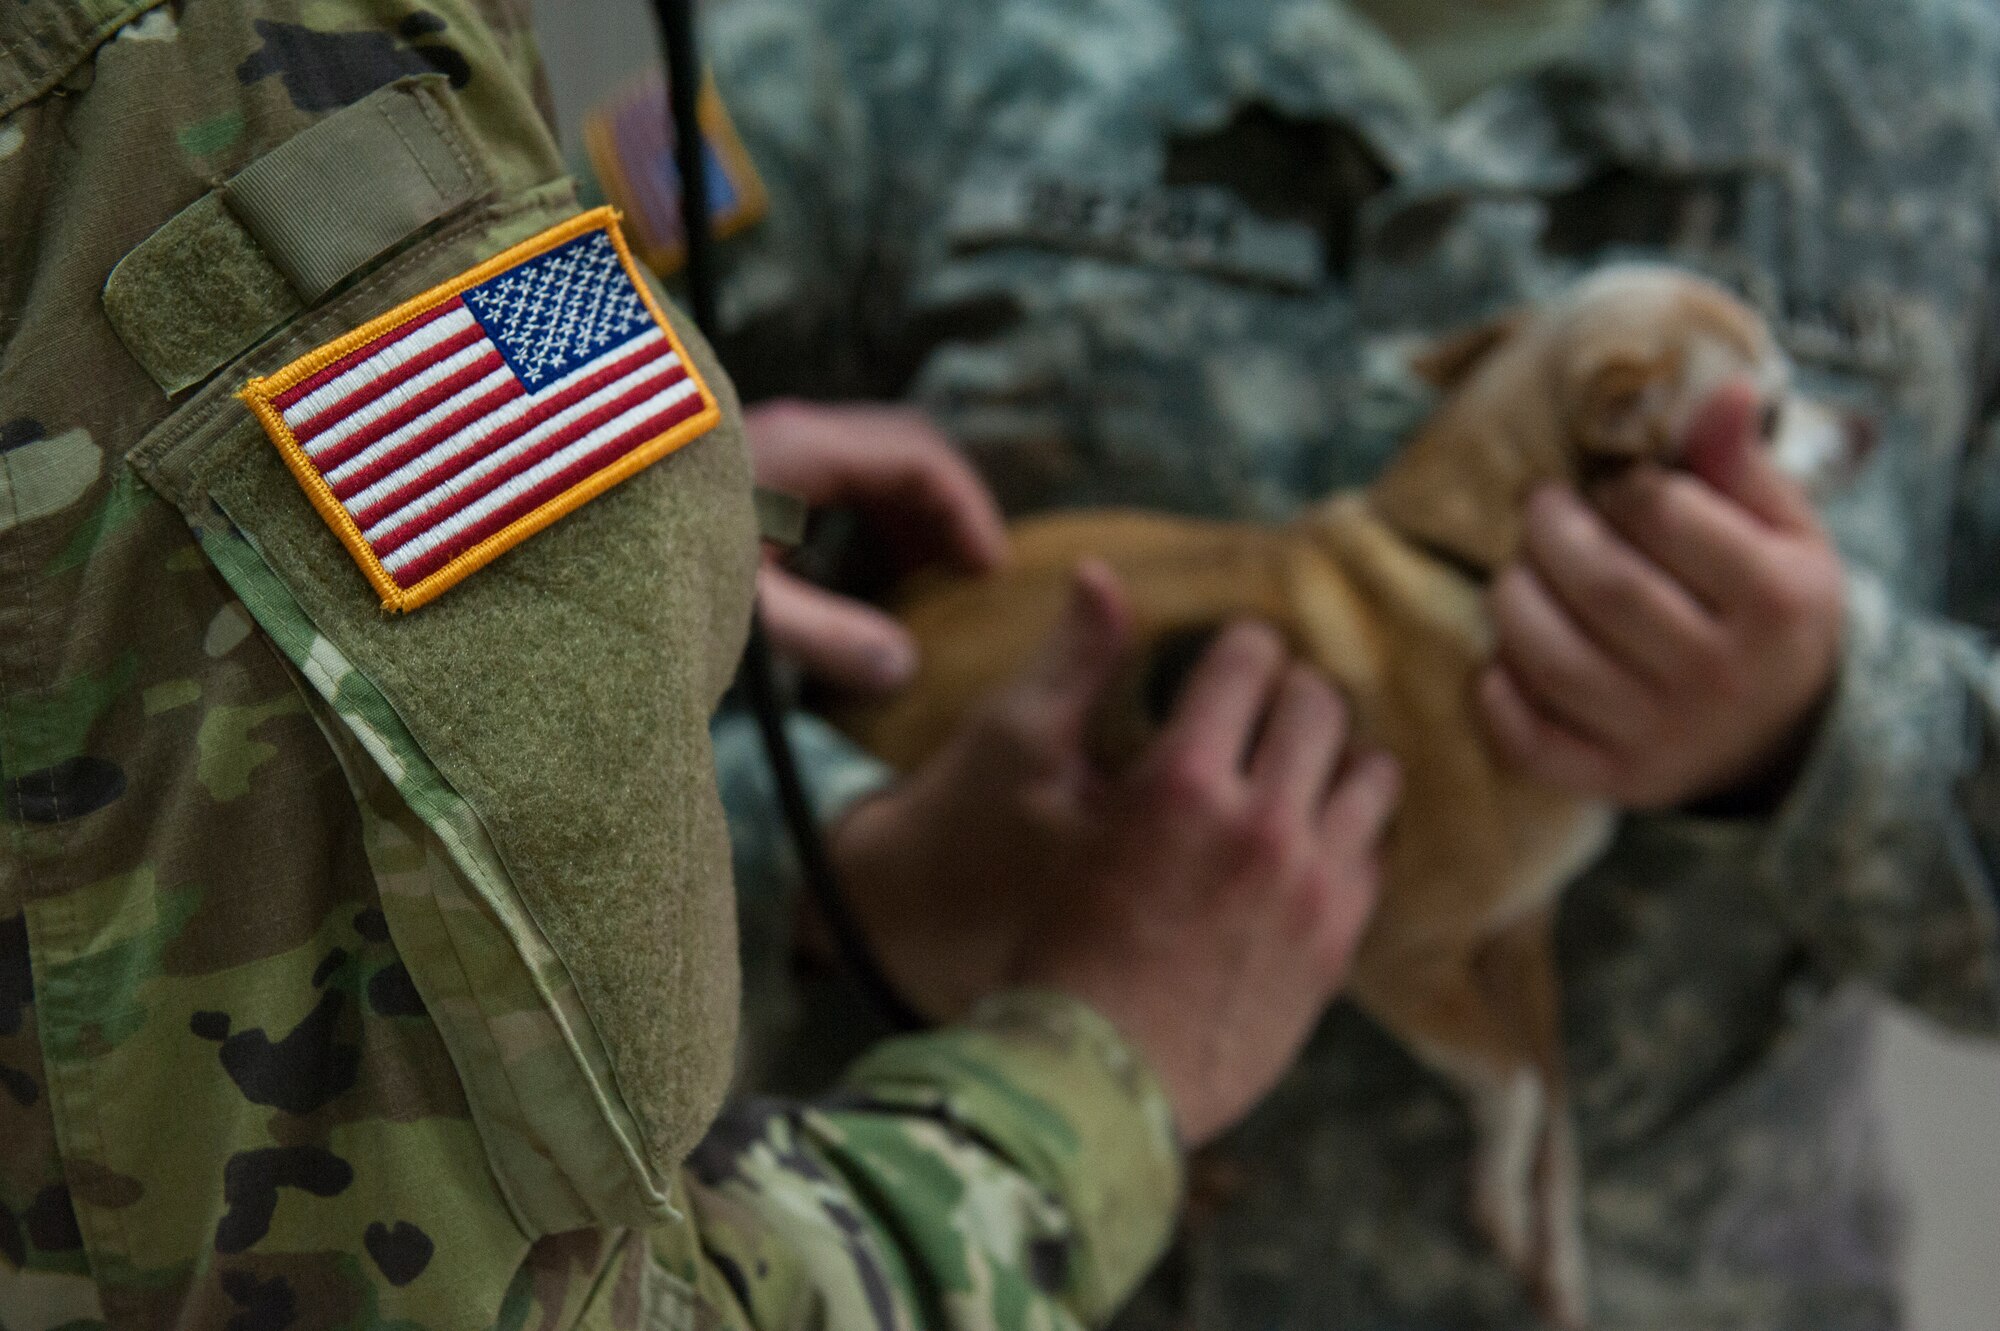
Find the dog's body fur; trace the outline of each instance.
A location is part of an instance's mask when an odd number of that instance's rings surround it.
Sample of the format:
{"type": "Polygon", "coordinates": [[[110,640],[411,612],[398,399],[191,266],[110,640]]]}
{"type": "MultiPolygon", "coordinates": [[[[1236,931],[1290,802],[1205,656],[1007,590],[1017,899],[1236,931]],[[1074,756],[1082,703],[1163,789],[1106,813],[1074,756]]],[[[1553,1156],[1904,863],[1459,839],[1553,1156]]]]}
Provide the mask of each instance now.
{"type": "MultiPolygon", "coordinates": [[[[1448,392],[1443,404],[1372,488],[1336,495],[1282,527],[1196,521],[1127,511],[1078,512],[1019,523],[1012,565],[998,577],[917,587],[899,610],[921,646],[923,665],[915,684],[891,703],[844,719],[852,734],[905,771],[935,752],[981,698],[1023,666],[1060,613],[1079,560],[1105,559],[1128,588],[1141,644],[1247,617],[1268,621],[1345,692],[1360,739],[1395,753],[1404,767],[1404,802],[1385,843],[1386,891],[1351,973],[1350,995],[1466,1096],[1478,1142],[1471,1198],[1478,1223],[1558,1322],[1581,1325],[1586,1306],[1576,1170],[1567,1111],[1552,920],[1559,893],[1609,841],[1613,810],[1537,784],[1502,767],[1483,740],[1471,686],[1493,650],[1483,578],[1515,557],[1526,496],[1543,481],[1580,482],[1604,465],[1673,460],[1696,405],[1731,375],[1750,374],[1783,407],[1786,371],[1761,321],[1722,291],[1670,270],[1627,268],[1599,275],[1562,303],[1458,337],[1431,353],[1427,372],[1448,392]]],[[[1099,730],[1100,750],[1113,759],[1135,752],[1149,725],[1138,679],[1113,694],[1099,730]]],[[[1781,449],[1828,451],[1821,431],[1778,440],[1781,449]]],[[[1801,405],[1796,431],[1815,427],[1801,405]]]]}

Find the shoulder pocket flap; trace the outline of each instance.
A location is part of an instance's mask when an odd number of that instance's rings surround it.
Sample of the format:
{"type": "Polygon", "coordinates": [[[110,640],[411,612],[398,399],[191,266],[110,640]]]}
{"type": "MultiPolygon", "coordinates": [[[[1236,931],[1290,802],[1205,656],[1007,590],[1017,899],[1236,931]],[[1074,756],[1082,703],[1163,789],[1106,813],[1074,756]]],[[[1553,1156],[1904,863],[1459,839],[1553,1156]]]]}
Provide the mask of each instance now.
{"type": "Polygon", "coordinates": [[[113,270],[103,292],[103,306],[118,335],[163,390],[172,395],[199,383],[379,257],[491,191],[489,173],[451,106],[443,75],[425,75],[396,81],[295,135],[183,210],[127,255],[113,270]]]}

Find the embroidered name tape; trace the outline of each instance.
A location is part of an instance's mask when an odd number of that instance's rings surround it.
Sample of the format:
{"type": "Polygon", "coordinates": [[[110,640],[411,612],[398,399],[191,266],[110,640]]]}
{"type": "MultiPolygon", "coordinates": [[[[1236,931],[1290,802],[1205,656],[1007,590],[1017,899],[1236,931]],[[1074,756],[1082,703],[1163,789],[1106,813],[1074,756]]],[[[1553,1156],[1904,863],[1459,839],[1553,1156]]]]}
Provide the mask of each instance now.
{"type": "Polygon", "coordinates": [[[713,427],[719,407],[636,271],[613,210],[604,207],[553,228],[299,359],[273,376],[251,380],[241,392],[318,511],[344,544],[389,610],[409,611],[427,602],[544,527],[713,427]]]}
{"type": "Polygon", "coordinates": [[[1263,283],[1285,291],[1312,292],[1325,280],[1326,262],[1322,242],[1309,227],[1263,219],[1224,190],[1209,186],[1105,186],[1041,174],[987,183],[957,198],[947,215],[946,233],[959,250],[1024,241],[1142,263],[1203,271],[1234,280],[1263,283]]]}

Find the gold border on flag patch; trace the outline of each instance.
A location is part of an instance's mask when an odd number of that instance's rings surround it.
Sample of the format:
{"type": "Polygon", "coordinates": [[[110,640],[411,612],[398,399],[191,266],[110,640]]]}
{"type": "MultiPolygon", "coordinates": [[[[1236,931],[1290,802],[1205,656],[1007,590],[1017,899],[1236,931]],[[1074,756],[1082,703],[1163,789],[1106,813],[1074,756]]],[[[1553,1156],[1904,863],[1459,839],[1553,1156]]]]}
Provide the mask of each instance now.
{"type": "Polygon", "coordinates": [[[721,410],[639,272],[612,208],[599,208],[545,231],[300,358],[271,376],[251,379],[237,395],[252,409],[313,505],[351,554],[388,611],[412,611],[584,503],[713,428],[721,410]]]}

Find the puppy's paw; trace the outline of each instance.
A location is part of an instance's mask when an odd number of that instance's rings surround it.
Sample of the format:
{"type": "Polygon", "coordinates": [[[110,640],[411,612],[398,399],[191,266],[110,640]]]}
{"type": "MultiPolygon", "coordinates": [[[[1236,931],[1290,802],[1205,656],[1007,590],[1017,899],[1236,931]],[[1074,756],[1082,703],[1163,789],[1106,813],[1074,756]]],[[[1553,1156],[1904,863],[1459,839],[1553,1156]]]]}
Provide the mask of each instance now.
{"type": "Polygon", "coordinates": [[[1532,1280],[1537,1268],[1538,1236],[1535,1178],[1544,1135],[1545,1095],[1540,1079],[1524,1068],[1472,1097],[1477,1139],[1472,1192],[1472,1214],[1477,1227],[1511,1268],[1532,1280]]]}
{"type": "Polygon", "coordinates": [[[1558,1105],[1551,1110],[1535,1170],[1534,1207],[1537,1217],[1537,1238],[1532,1285],[1538,1308],[1546,1319],[1567,1331],[1584,1331],[1588,1322],[1587,1266],[1582,1233],[1580,1185],[1572,1125],[1564,1109],[1558,1105]]]}

